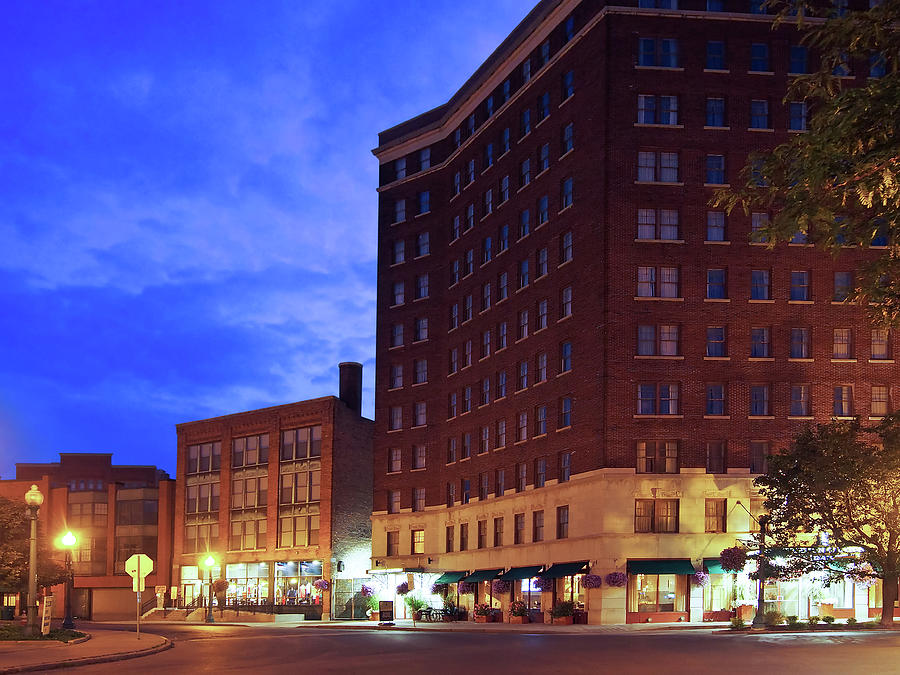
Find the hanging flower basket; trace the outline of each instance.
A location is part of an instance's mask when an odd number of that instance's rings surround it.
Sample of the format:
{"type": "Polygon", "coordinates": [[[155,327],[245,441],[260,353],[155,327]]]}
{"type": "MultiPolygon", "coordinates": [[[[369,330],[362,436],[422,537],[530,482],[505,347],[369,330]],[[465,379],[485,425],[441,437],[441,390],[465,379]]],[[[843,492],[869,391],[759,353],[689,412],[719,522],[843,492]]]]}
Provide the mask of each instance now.
{"type": "Polygon", "coordinates": [[[606,575],[605,580],[606,584],[611,587],[615,587],[619,588],[627,586],[627,575],[622,572],[613,572],[606,575]]]}
{"type": "Polygon", "coordinates": [[[432,594],[437,595],[441,595],[445,594],[448,588],[448,584],[440,584],[436,583],[432,585],[431,590],[432,594]]]}
{"type": "Polygon", "coordinates": [[[220,579],[213,580],[212,588],[214,593],[219,594],[223,593],[229,588],[229,583],[227,579],[220,579]]]}
{"type": "Polygon", "coordinates": [[[461,581],[458,584],[458,591],[460,595],[466,595],[474,593],[475,587],[474,583],[461,581]]]}
{"type": "Polygon", "coordinates": [[[396,587],[396,591],[398,595],[403,596],[407,595],[410,591],[408,582],[403,582],[396,587]]]}
{"type": "Polygon", "coordinates": [[[365,598],[371,597],[374,593],[374,589],[367,585],[362,585],[360,589],[360,594],[365,598]]]}
{"type": "Polygon", "coordinates": [[[327,591],[330,585],[328,581],[324,579],[317,579],[313,584],[314,588],[320,591],[327,591]]]}
{"type": "Polygon", "coordinates": [[[493,595],[501,595],[509,592],[512,588],[512,584],[510,581],[497,579],[492,581],[492,586],[491,586],[493,595]]]}
{"type": "Polygon", "coordinates": [[[548,591],[553,590],[554,580],[541,577],[537,577],[533,583],[534,587],[542,591],[548,591]]]}
{"type": "Polygon", "coordinates": [[[706,587],[710,582],[710,578],[709,574],[703,571],[699,571],[692,575],[692,580],[695,585],[701,587],[706,587]]]}
{"type": "Polygon", "coordinates": [[[722,550],[720,554],[720,562],[723,570],[734,573],[743,571],[747,561],[747,551],[742,547],[737,546],[722,550]]]}
{"type": "Polygon", "coordinates": [[[583,577],[582,582],[583,587],[587,589],[596,589],[601,588],[603,580],[600,575],[588,574],[583,577]]]}

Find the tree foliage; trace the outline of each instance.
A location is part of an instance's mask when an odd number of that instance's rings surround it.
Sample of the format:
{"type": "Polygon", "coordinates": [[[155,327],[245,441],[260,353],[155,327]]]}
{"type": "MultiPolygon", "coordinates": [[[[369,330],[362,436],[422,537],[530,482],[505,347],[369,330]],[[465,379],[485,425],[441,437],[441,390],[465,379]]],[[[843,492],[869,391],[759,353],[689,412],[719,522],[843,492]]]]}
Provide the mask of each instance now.
{"type": "MultiPolygon", "coordinates": [[[[27,590],[28,582],[28,568],[30,525],[24,502],[16,502],[0,497],[0,589],[9,592],[23,592],[27,590]]],[[[64,569],[50,560],[46,552],[46,537],[42,537],[39,526],[38,541],[38,587],[51,586],[65,581],[66,577],[64,569]]]]}
{"type": "Polygon", "coordinates": [[[888,245],[881,255],[858,275],[852,300],[867,299],[874,319],[884,324],[900,324],[900,30],[900,0],[888,0],[866,11],[855,11],[836,19],[802,0],[782,7],[774,26],[789,30],[798,30],[810,53],[821,57],[819,70],[792,80],[784,103],[806,101],[812,114],[807,131],[767,152],[752,153],[736,187],[718,192],[712,203],[729,211],[739,206],[746,212],[766,210],[771,216],[768,226],[755,235],[773,246],[802,234],[807,241],[837,255],[847,246],[869,248],[874,242],[888,245]],[[853,72],[868,73],[872,63],[884,71],[883,77],[869,78],[860,86],[841,76],[841,67],[850,63],[853,72]]]}
{"type": "MultiPolygon", "coordinates": [[[[871,565],[877,576],[883,579],[883,607],[892,608],[897,597],[897,580],[900,573],[900,413],[895,413],[873,428],[864,430],[857,421],[839,422],[807,427],[797,435],[789,448],[769,458],[768,472],[755,481],[766,498],[765,506],[769,511],[770,532],[778,544],[788,546],[804,546],[810,544],[810,535],[815,537],[824,533],[835,551],[851,547],[861,549],[860,561],[871,565]],[[878,438],[875,444],[866,441],[866,437],[878,438]]],[[[834,571],[837,554],[799,562],[802,566],[834,571]]],[[[891,624],[894,619],[888,611],[882,623],[891,624]]],[[[778,576],[778,571],[773,569],[766,576],[778,576]]]]}

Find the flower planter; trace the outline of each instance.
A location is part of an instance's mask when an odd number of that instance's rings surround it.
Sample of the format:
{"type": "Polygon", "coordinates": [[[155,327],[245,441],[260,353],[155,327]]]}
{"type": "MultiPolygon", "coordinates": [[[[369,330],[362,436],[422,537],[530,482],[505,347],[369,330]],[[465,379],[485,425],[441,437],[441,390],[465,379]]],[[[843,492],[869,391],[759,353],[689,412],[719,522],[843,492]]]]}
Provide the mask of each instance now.
{"type": "Polygon", "coordinates": [[[379,612],[375,611],[369,613],[369,620],[372,621],[379,621],[379,612]]]}
{"type": "Polygon", "coordinates": [[[509,623],[514,624],[525,624],[530,623],[529,617],[525,616],[509,616],[509,623]]]}
{"type": "Polygon", "coordinates": [[[554,625],[572,625],[574,621],[574,616],[563,616],[561,617],[553,617],[552,621],[554,625]]]}
{"type": "Polygon", "coordinates": [[[475,615],[474,619],[476,623],[486,623],[491,622],[491,618],[490,616],[482,615],[475,615]]]}

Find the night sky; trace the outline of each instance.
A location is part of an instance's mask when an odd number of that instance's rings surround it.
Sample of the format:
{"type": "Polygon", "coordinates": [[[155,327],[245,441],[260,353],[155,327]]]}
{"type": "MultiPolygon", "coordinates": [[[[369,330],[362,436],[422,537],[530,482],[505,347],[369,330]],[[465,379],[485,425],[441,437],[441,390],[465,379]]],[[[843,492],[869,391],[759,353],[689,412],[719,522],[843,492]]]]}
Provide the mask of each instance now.
{"type": "Polygon", "coordinates": [[[371,154],[379,131],[445,102],[532,8],[537,0],[357,0],[250,1],[43,0],[4,4],[0,50],[0,313],[0,477],[12,478],[16,461],[55,461],[59,452],[113,452],[115,463],[151,463],[175,472],[175,423],[337,393],[337,362],[352,359],[365,365],[364,414],[373,415],[377,162],[371,154]]]}

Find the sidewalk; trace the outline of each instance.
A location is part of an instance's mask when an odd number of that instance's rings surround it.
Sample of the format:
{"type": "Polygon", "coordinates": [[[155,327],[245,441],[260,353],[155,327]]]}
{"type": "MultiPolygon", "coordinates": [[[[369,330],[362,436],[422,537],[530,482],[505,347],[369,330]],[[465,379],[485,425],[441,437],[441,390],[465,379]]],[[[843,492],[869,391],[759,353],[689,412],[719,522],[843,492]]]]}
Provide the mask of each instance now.
{"type": "Polygon", "coordinates": [[[164,637],[143,633],[139,641],[134,633],[96,629],[91,628],[89,640],[75,644],[67,644],[59,642],[0,642],[0,674],[43,670],[134,658],[151,654],[170,648],[173,644],[164,637]]]}

